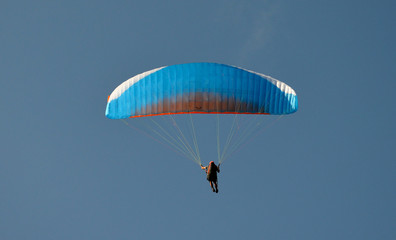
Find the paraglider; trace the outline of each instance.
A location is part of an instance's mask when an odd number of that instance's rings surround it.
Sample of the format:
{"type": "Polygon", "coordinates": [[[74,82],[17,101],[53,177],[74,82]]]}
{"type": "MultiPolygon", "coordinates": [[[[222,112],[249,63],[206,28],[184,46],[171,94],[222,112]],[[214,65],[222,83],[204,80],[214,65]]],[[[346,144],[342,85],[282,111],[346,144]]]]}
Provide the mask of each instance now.
{"type": "MultiPolygon", "coordinates": [[[[231,140],[235,138],[235,133],[244,124],[238,121],[238,116],[247,114],[257,116],[290,114],[296,112],[298,108],[297,96],[294,90],[284,83],[266,75],[230,65],[203,62],[174,65],[157,68],[137,75],[124,82],[115,89],[108,98],[105,116],[111,119],[148,118],[157,129],[151,129],[154,134],[162,139],[178,152],[202,166],[196,134],[191,114],[200,114],[234,115],[231,131],[223,148],[223,152],[220,151],[219,131],[217,128],[217,144],[219,165],[248,138],[244,135],[234,145],[231,140]],[[189,115],[192,127],[193,145],[189,144],[173,116],[177,115],[189,115]],[[154,116],[169,116],[172,127],[167,127],[161,126],[154,116]],[[167,131],[174,126],[178,136],[173,136],[167,131]]],[[[218,191],[217,184],[217,173],[219,169],[213,162],[205,169],[211,173],[210,183],[214,191],[218,191]]],[[[261,124],[253,124],[254,127],[259,128],[261,124]]],[[[217,125],[220,126],[220,120],[217,116],[218,121],[217,125]]],[[[251,133],[255,131],[253,127],[251,133]]]]}
{"type": "Polygon", "coordinates": [[[219,193],[218,192],[218,186],[217,173],[221,172],[220,171],[220,164],[216,166],[217,165],[213,162],[215,161],[211,161],[208,166],[205,167],[201,165],[201,169],[205,170],[205,171],[207,175],[207,179],[209,182],[213,192],[219,193]]]}

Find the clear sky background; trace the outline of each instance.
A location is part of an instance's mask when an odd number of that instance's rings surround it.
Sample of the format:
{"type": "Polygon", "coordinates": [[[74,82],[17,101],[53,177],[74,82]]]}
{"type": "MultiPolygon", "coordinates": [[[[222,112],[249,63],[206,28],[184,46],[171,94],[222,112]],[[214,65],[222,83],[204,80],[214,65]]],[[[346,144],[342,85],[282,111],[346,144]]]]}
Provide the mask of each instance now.
{"type": "MultiPolygon", "coordinates": [[[[31,239],[221,239],[274,239],[335,240],[396,239],[396,127],[396,108],[393,102],[396,85],[396,2],[389,0],[320,0],[238,1],[234,0],[168,1],[42,1],[17,1],[1,0],[0,5],[0,151],[0,239],[8,240],[31,239]],[[104,115],[107,97],[120,83],[137,74],[160,66],[201,61],[216,62],[239,66],[272,76],[293,87],[299,96],[299,112],[283,117],[221,166],[219,195],[212,193],[202,170],[194,163],[174,153],[166,147],[114,120],[107,119],[104,115]]],[[[209,148],[209,141],[201,141],[201,149],[209,148]]]]}

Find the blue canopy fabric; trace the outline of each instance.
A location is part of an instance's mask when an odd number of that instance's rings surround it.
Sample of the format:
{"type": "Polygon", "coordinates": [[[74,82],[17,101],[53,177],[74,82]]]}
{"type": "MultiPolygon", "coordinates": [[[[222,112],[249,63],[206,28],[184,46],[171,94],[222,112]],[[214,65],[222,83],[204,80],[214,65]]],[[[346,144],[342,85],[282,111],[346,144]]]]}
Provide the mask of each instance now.
{"type": "Polygon", "coordinates": [[[268,76],[238,67],[215,63],[188,63],[158,68],[143,73],[133,77],[123,83],[114,90],[108,99],[106,110],[106,116],[111,119],[121,119],[126,118],[170,114],[197,113],[264,114],[272,114],[277,115],[295,113],[298,108],[298,100],[295,91],[286,84],[268,76]]]}

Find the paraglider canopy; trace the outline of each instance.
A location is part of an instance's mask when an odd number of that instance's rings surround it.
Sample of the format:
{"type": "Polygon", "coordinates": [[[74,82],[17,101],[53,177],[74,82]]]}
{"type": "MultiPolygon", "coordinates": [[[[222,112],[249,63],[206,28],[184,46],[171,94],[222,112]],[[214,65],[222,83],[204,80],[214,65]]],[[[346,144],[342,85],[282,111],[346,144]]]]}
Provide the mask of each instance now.
{"type": "Polygon", "coordinates": [[[295,91],[286,84],[266,75],[233,66],[215,63],[189,63],[157,68],[143,73],[133,77],[118,86],[109,97],[106,109],[106,117],[113,119],[117,119],[158,115],[191,113],[254,114],[289,114],[297,111],[298,103],[295,91]]]}

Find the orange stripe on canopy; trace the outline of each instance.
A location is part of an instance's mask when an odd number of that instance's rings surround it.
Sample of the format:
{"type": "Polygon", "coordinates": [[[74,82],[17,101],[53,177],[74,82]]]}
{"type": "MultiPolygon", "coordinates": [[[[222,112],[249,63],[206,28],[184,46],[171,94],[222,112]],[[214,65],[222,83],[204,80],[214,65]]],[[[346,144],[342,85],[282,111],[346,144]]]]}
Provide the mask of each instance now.
{"type": "Polygon", "coordinates": [[[185,114],[243,114],[260,115],[271,115],[268,113],[259,113],[241,112],[206,112],[193,111],[189,112],[185,112],[169,113],[162,113],[154,114],[140,115],[128,117],[131,118],[146,117],[153,116],[168,115],[185,114]]]}

